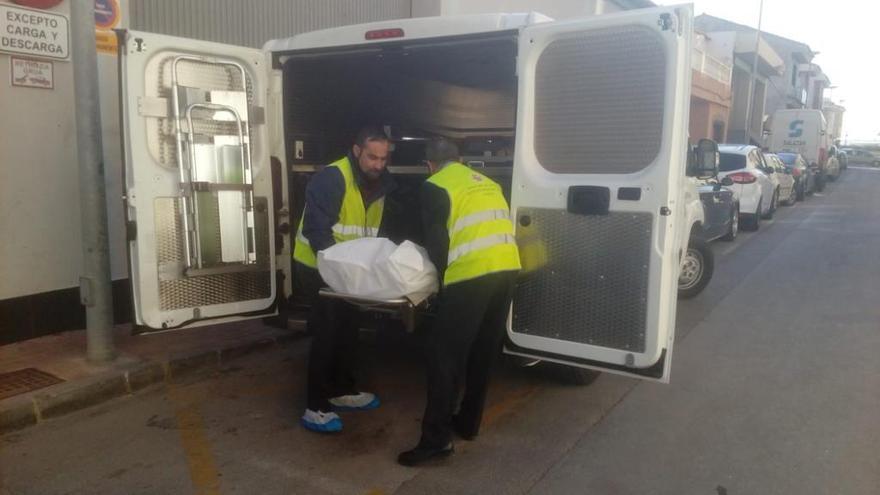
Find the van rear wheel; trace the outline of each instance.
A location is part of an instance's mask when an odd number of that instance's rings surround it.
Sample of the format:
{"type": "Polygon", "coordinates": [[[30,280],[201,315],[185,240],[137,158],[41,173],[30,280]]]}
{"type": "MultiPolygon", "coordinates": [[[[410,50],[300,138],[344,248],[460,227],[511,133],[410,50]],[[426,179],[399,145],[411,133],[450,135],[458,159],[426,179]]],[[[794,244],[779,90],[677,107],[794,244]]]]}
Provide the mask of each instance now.
{"type": "Polygon", "coordinates": [[[678,284],[678,297],[684,299],[693,298],[705,289],[712,277],[714,270],[714,253],[706,240],[696,237],[691,237],[687,250],[682,260],[678,284]]]}
{"type": "Polygon", "coordinates": [[[595,370],[570,366],[551,362],[544,361],[540,364],[551,373],[558,382],[566,385],[583,386],[591,385],[602,373],[595,370]]]}

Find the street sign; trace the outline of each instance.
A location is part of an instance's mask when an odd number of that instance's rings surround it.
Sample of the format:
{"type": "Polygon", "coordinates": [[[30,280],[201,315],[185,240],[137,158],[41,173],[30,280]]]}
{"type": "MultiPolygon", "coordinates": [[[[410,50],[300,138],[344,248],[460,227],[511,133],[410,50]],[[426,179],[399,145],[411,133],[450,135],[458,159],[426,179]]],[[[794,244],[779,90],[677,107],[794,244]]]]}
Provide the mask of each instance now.
{"type": "Polygon", "coordinates": [[[12,86],[16,86],[45,89],[54,89],[54,81],[53,62],[27,59],[12,56],[10,59],[10,74],[12,86]]]}
{"type": "Polygon", "coordinates": [[[36,57],[63,60],[69,59],[69,19],[65,16],[45,11],[28,9],[8,4],[0,4],[0,52],[26,55],[36,57]]]}
{"type": "Polygon", "coordinates": [[[120,15],[120,8],[117,0],[95,0],[95,19],[96,27],[100,29],[112,29],[116,27],[118,23],[120,15]]]}
{"type": "Polygon", "coordinates": [[[115,55],[118,49],[116,34],[111,30],[118,26],[121,20],[122,14],[118,0],[95,0],[96,49],[99,54],[115,55]]]}

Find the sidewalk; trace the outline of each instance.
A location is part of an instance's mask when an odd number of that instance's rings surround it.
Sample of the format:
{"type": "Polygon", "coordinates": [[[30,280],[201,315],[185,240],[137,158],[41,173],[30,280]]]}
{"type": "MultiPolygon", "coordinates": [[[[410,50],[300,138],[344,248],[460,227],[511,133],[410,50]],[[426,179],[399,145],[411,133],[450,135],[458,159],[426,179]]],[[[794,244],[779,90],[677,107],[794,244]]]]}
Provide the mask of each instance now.
{"type": "Polygon", "coordinates": [[[269,327],[257,320],[142,335],[131,335],[131,325],[118,325],[115,330],[115,343],[118,356],[110,365],[93,365],[86,360],[86,330],[71,331],[0,346],[0,377],[9,372],[32,368],[59,378],[62,382],[0,400],[0,433],[34,425],[51,418],[122,396],[132,394],[144,388],[198,369],[219,367],[236,358],[254,351],[278,346],[305,336],[301,329],[288,330],[269,327]]]}

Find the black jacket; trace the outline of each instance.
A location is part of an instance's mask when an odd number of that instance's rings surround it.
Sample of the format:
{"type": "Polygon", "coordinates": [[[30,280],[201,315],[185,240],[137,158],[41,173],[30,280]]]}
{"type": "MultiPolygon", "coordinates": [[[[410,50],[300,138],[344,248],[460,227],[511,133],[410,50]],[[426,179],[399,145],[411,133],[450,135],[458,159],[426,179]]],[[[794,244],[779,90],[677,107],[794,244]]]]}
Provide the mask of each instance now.
{"type": "Polygon", "coordinates": [[[444,276],[447,266],[449,245],[450,239],[447,224],[451,210],[451,206],[448,194],[444,189],[432,183],[425,181],[420,188],[420,200],[422,216],[422,229],[424,246],[428,252],[429,258],[437,269],[440,281],[444,281],[444,276]]]}
{"type": "MultiPolygon", "coordinates": [[[[326,167],[313,176],[306,187],[305,196],[305,210],[303,218],[302,234],[308,240],[311,247],[316,253],[335,244],[332,231],[332,227],[338,222],[345,191],[345,184],[343,175],[337,167],[326,167]]],[[[394,179],[386,169],[380,177],[381,184],[376,194],[365,202],[365,207],[369,207],[371,203],[392,192],[396,188],[394,179]]],[[[348,158],[351,164],[352,172],[359,189],[366,179],[358,164],[357,159],[350,152],[348,158]]]]}

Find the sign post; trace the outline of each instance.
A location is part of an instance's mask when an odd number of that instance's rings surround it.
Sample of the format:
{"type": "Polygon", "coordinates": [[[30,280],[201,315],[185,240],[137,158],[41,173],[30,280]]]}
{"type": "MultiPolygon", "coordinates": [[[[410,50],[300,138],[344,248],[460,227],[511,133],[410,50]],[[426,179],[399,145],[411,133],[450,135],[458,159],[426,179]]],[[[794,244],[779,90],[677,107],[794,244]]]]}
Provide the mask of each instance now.
{"type": "Polygon", "coordinates": [[[81,0],[71,1],[72,37],[78,161],[81,204],[83,273],[80,279],[80,292],[81,302],[86,308],[87,357],[91,362],[106,363],[116,358],[113,342],[113,319],[108,227],[105,190],[100,105],[95,37],[94,3],[81,0]]]}

